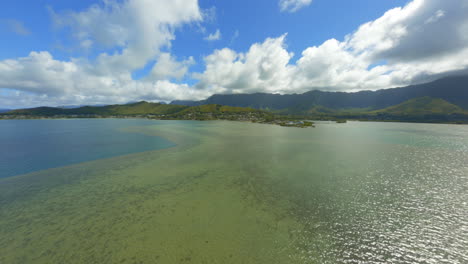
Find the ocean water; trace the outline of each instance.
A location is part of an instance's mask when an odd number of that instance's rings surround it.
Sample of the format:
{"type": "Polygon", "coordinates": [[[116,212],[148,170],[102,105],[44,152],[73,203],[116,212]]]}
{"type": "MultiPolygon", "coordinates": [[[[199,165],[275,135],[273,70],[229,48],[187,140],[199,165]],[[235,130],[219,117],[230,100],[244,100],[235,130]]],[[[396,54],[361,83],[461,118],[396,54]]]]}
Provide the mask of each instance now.
{"type": "Polygon", "coordinates": [[[138,126],[156,123],[147,120],[129,119],[81,119],[74,120],[64,119],[62,120],[1,120],[0,125],[0,178],[12,176],[40,170],[63,166],[71,164],[150,150],[166,148],[175,146],[175,144],[163,138],[135,133],[126,133],[118,129],[131,126],[138,126]]]}
{"type": "MultiPolygon", "coordinates": [[[[468,126],[421,124],[354,122],[343,124],[322,123],[315,128],[303,129],[235,122],[146,121],[128,124],[128,120],[113,120],[118,128],[113,132],[128,136],[141,135],[170,142],[171,147],[136,150],[74,164],[70,164],[0,179],[0,263],[336,263],[468,263],[468,126]]],[[[86,120],[67,120],[67,122],[83,122],[75,127],[87,126],[86,120]]],[[[40,120],[29,127],[40,126],[51,120],[40,120]]],[[[34,145],[21,144],[27,149],[34,145]]],[[[44,140],[55,141],[54,136],[44,140]]]]}

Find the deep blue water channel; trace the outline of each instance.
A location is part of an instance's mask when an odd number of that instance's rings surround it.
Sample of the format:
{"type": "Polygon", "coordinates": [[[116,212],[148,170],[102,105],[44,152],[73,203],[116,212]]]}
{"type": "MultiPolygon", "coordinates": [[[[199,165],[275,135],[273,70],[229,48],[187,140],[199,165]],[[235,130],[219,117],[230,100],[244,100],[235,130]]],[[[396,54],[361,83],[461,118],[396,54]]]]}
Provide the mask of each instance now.
{"type": "Polygon", "coordinates": [[[40,170],[64,166],[77,163],[158,149],[173,147],[174,143],[160,137],[121,131],[124,127],[155,125],[161,122],[159,121],[140,119],[64,119],[60,120],[0,120],[0,178],[4,178],[40,170]]]}

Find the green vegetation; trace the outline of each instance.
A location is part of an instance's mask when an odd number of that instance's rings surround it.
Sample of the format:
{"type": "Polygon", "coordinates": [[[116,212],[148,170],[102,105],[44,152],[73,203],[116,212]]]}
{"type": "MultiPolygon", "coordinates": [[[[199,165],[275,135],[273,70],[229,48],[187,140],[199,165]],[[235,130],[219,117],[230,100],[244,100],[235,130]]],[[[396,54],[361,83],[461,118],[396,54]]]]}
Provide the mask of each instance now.
{"type": "Polygon", "coordinates": [[[244,121],[273,124],[284,126],[303,127],[311,127],[303,120],[333,120],[339,123],[346,123],[346,120],[379,121],[445,123],[468,123],[468,112],[460,107],[439,98],[426,97],[415,98],[396,105],[381,109],[361,108],[340,109],[336,110],[316,105],[308,109],[297,107],[290,109],[277,110],[273,112],[246,107],[238,107],[215,104],[209,104],[194,106],[188,106],[145,102],[141,102],[123,105],[113,105],[97,107],[88,106],[72,109],[68,109],[48,107],[42,107],[27,109],[15,110],[0,114],[0,119],[35,118],[106,118],[110,117],[121,118],[134,117],[167,120],[221,120],[244,121]]]}
{"type": "Polygon", "coordinates": [[[186,120],[227,120],[250,121],[256,121],[254,122],[264,121],[266,118],[271,119],[272,114],[264,111],[258,110],[252,108],[236,107],[226,106],[215,104],[210,104],[208,105],[194,106],[186,108],[179,112],[173,114],[169,117],[172,118],[186,120]]]}
{"type": "Polygon", "coordinates": [[[188,105],[218,104],[245,107],[250,107],[267,111],[293,119],[328,120],[336,120],[340,119],[355,120],[390,121],[446,123],[468,123],[468,91],[466,87],[468,83],[468,75],[447,77],[427,83],[398,88],[383,89],[375,91],[343,92],[333,92],[314,90],[300,94],[271,94],[265,93],[243,94],[215,94],[203,101],[174,101],[175,104],[188,105]]]}
{"type": "Polygon", "coordinates": [[[380,113],[398,115],[417,115],[440,114],[455,114],[459,113],[461,114],[466,113],[463,109],[442,99],[428,97],[424,97],[412,99],[397,105],[380,110],[374,111],[374,113],[380,113]]]}
{"type": "Polygon", "coordinates": [[[125,116],[148,115],[152,114],[159,115],[174,114],[188,108],[187,106],[171,105],[156,103],[151,103],[143,101],[124,105],[112,105],[96,107],[90,106],[86,106],[78,108],[70,109],[47,107],[41,107],[29,109],[11,110],[3,115],[10,115],[38,116],[45,117],[58,116],[65,116],[84,117],[101,116],[105,117],[112,116],[125,116]]]}
{"type": "MultiPolygon", "coordinates": [[[[416,98],[406,101],[400,104],[383,109],[374,111],[365,112],[358,115],[358,119],[365,120],[399,121],[410,122],[444,123],[468,123],[468,112],[457,106],[439,98],[433,98],[425,96],[427,97],[416,98]]],[[[351,114],[348,118],[352,118],[351,114]]]]}
{"type": "Polygon", "coordinates": [[[468,82],[468,75],[462,76],[454,76],[441,79],[428,83],[398,88],[383,89],[375,91],[343,92],[333,92],[314,90],[300,94],[271,94],[265,93],[243,94],[216,94],[202,101],[174,101],[173,104],[186,105],[219,104],[232,106],[249,107],[271,111],[277,111],[283,114],[299,114],[303,115],[320,113],[343,112],[365,112],[375,110],[383,109],[400,104],[408,100],[428,96],[434,98],[440,98],[458,106],[464,109],[468,109],[468,89],[466,89],[468,82]]]}
{"type": "Polygon", "coordinates": [[[348,109],[332,111],[327,110],[320,113],[320,107],[315,107],[301,118],[305,118],[315,120],[334,120],[338,123],[346,123],[346,120],[377,121],[408,122],[441,123],[458,123],[456,124],[468,123],[468,112],[460,107],[438,98],[424,97],[411,99],[402,103],[382,109],[375,110],[369,109],[348,109]]]}
{"type": "Polygon", "coordinates": [[[225,106],[217,104],[211,104],[196,106],[190,106],[172,105],[157,103],[152,103],[143,101],[141,102],[123,105],[113,105],[96,107],[87,106],[73,109],[68,109],[49,107],[42,107],[27,109],[14,110],[0,115],[0,119],[26,119],[49,118],[132,118],[130,117],[166,120],[220,120],[243,121],[281,125],[299,127],[308,127],[313,125],[308,122],[294,121],[284,116],[276,116],[269,112],[245,107],[239,107],[225,106]]]}
{"type": "Polygon", "coordinates": [[[184,106],[175,105],[171,105],[156,103],[150,103],[143,101],[138,103],[123,105],[114,105],[109,108],[110,113],[114,114],[123,115],[134,115],[155,114],[172,114],[180,111],[187,108],[184,106]]]}

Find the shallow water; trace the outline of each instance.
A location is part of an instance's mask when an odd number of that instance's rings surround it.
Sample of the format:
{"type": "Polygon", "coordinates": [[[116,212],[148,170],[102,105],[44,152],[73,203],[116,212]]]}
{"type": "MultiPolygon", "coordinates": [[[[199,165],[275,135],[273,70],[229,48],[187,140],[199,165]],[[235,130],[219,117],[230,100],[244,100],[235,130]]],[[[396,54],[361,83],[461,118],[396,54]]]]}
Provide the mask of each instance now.
{"type": "Polygon", "coordinates": [[[134,133],[124,133],[121,128],[154,124],[155,121],[139,119],[61,119],[57,120],[0,120],[0,171],[0,178],[8,177],[40,170],[63,166],[81,162],[145,151],[172,147],[176,144],[162,138],[134,133]]]}
{"type": "Polygon", "coordinates": [[[177,144],[173,147],[98,160],[6,178],[0,180],[0,263],[468,263],[468,126],[389,123],[373,123],[321,124],[312,130],[233,122],[176,122],[168,121],[121,128],[124,133],[161,137],[177,144]]]}

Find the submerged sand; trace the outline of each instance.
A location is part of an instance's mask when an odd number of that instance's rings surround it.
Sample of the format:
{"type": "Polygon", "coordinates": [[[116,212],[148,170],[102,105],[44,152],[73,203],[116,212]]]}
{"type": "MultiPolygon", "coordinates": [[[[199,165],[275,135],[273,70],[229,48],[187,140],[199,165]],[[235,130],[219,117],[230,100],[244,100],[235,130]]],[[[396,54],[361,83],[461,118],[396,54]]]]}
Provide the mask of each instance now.
{"type": "MultiPolygon", "coordinates": [[[[198,125],[180,123],[128,128],[127,132],[161,136],[176,143],[176,147],[89,162],[17,176],[0,180],[0,263],[10,264],[19,263],[323,263],[352,258],[363,260],[365,251],[372,252],[375,261],[377,254],[370,248],[358,251],[356,244],[368,246],[372,243],[363,239],[388,234],[373,224],[388,222],[388,212],[397,203],[391,198],[371,200],[385,191],[379,172],[392,173],[390,163],[387,167],[379,163],[384,159],[400,157],[400,164],[414,153],[397,156],[396,152],[401,150],[402,144],[396,146],[354,130],[354,144],[347,144],[350,138],[341,140],[329,134],[342,128],[338,125],[327,130],[314,129],[306,130],[265,125],[230,122],[208,122],[198,125]],[[366,223],[372,227],[373,235],[363,236],[368,229],[366,223]],[[357,250],[355,256],[344,256],[353,250],[357,250]]],[[[457,162],[449,165],[458,167],[454,177],[462,181],[459,176],[468,171],[460,158],[457,162]]],[[[418,222],[401,216],[397,225],[418,222]]],[[[465,152],[451,149],[446,160],[465,152]]],[[[392,255],[383,249],[382,254],[392,261],[392,255]]],[[[467,194],[458,189],[461,200],[467,194]]],[[[407,215],[418,215],[416,211],[407,211],[407,215]]],[[[395,186],[395,191],[402,182],[402,177],[395,186]]],[[[387,187],[394,191],[390,182],[387,187]]],[[[458,255],[460,261],[465,257],[458,255]]]]}

